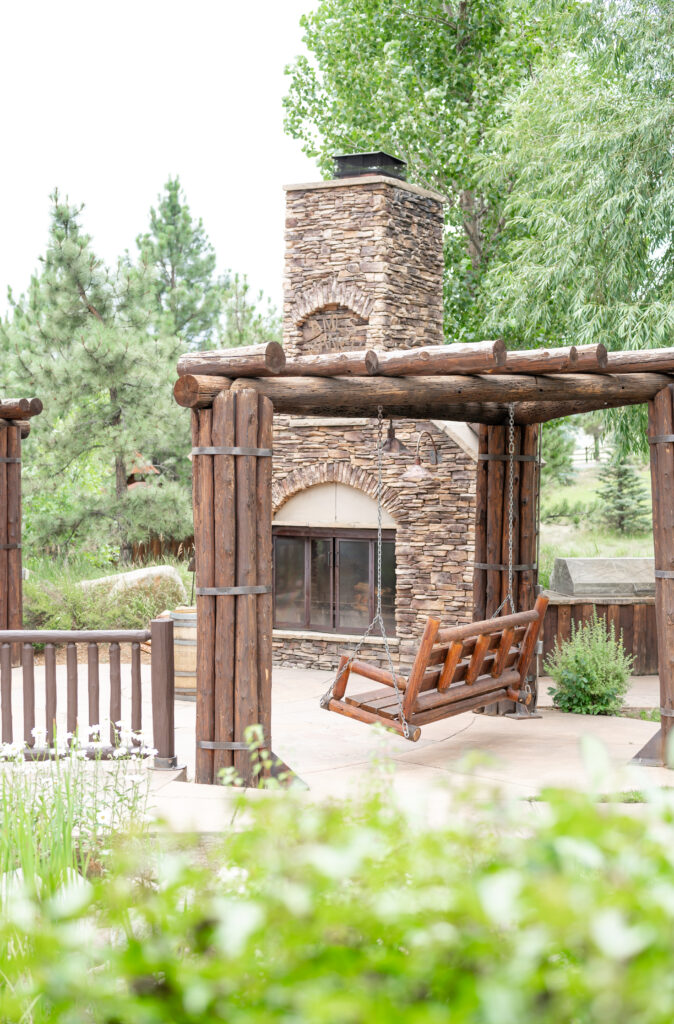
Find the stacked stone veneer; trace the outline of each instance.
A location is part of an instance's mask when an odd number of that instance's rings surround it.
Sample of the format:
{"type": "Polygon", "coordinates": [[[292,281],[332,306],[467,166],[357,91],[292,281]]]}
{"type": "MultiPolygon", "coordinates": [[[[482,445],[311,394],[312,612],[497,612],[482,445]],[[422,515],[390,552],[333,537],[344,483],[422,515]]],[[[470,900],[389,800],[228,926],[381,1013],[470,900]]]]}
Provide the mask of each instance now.
{"type": "Polygon", "coordinates": [[[442,283],[443,279],[443,200],[433,192],[383,176],[373,175],[286,188],[286,244],[284,290],[284,346],[288,357],[303,353],[368,347],[386,349],[443,343],[442,283]]]}
{"type": "MultiPolygon", "coordinates": [[[[433,480],[418,486],[400,479],[412,460],[411,455],[385,457],[383,505],[396,522],[396,645],[391,652],[399,665],[409,665],[429,614],[448,624],[470,620],[474,534],[475,461],[441,430],[427,421],[396,421],[396,435],[412,450],[419,430],[430,430],[442,459],[437,467],[431,467],[433,480]]],[[[292,495],[316,484],[336,481],[359,489],[377,499],[376,425],[375,421],[335,423],[276,416],[274,431],[274,472],[273,501],[275,514],[292,495]]],[[[351,646],[343,638],[338,641],[287,637],[274,638],[274,656],[277,663],[329,670],[335,669],[339,653],[351,646]]],[[[369,645],[362,654],[368,660],[385,664],[383,648],[369,645]]],[[[422,451],[427,465],[430,444],[426,438],[422,451]]]]}

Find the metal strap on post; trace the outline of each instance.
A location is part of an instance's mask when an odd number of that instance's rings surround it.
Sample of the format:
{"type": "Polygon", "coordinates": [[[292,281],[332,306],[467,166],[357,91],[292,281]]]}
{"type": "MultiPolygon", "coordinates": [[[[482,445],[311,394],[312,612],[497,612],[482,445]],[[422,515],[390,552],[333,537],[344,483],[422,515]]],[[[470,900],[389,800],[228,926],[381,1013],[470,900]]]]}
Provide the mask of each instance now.
{"type": "Polygon", "coordinates": [[[656,569],[654,573],[656,578],[665,579],[674,579],[674,571],[670,570],[662,570],[656,569]]]}
{"type": "Polygon", "coordinates": [[[674,718],[674,709],[671,709],[660,707],[659,711],[662,716],[670,718],[674,718]]]}
{"type": "Polygon", "coordinates": [[[501,461],[510,463],[511,462],[537,462],[537,455],[516,455],[492,453],[483,453],[477,455],[478,461],[501,461]]]}
{"type": "Polygon", "coordinates": [[[229,596],[267,594],[272,593],[272,587],[268,585],[253,585],[249,586],[211,587],[197,587],[195,592],[197,596],[229,596]]]}
{"type": "Polygon", "coordinates": [[[657,444],[666,443],[670,443],[674,442],[674,434],[665,434],[661,435],[656,435],[648,439],[648,443],[652,445],[657,444]]]}
{"type": "Polygon", "coordinates": [[[7,544],[0,544],[0,550],[14,550],[23,548],[21,543],[9,543],[7,544]]]}
{"type": "Polygon", "coordinates": [[[0,457],[0,463],[7,464],[21,464],[21,459],[17,457],[0,457]]]}
{"type": "Polygon", "coordinates": [[[475,562],[474,564],[474,568],[488,571],[507,571],[512,568],[512,571],[516,572],[525,571],[534,571],[538,568],[536,564],[515,564],[511,566],[508,564],[498,564],[475,562]]]}
{"type": "Polygon", "coordinates": [[[191,449],[191,455],[226,455],[243,456],[266,457],[272,457],[273,453],[273,449],[251,447],[231,446],[200,446],[191,449]]]}
{"type": "Polygon", "coordinates": [[[250,750],[250,745],[245,742],[233,742],[215,741],[201,740],[196,743],[197,748],[205,750],[218,751],[231,750],[235,751],[237,750],[246,751],[250,750]]]}

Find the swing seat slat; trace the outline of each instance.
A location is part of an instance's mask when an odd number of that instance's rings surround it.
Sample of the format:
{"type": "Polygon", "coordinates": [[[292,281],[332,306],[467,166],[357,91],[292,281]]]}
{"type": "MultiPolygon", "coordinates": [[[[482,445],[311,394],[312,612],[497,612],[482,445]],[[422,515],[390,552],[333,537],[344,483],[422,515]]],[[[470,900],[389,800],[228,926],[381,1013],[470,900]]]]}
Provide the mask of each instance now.
{"type": "MultiPolygon", "coordinates": [[[[411,740],[416,741],[420,736],[420,726],[482,707],[505,698],[521,703],[529,702],[524,686],[549,600],[540,594],[533,610],[474,623],[442,629],[438,620],[429,617],[408,678],[395,675],[411,740]]],[[[404,727],[391,673],[362,661],[349,662],[348,655],[341,658],[337,680],[326,709],[369,724],[380,723],[404,736],[404,727]],[[384,683],[384,688],[346,696],[347,684],[352,676],[384,683]]]]}

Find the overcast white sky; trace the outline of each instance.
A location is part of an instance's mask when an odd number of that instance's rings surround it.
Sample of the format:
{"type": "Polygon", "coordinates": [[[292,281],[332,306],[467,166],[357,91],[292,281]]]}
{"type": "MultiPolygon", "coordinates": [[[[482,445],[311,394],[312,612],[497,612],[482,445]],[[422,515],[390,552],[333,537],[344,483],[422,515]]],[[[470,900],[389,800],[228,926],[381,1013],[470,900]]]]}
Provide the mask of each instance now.
{"type": "Polygon", "coordinates": [[[0,312],[5,312],[7,285],[21,293],[46,246],[50,193],[56,186],[74,202],[85,202],[84,225],[93,237],[96,251],[110,263],[147,227],[149,211],[169,174],[179,175],[193,214],[201,217],[217,253],[219,268],[243,271],[280,306],[283,249],[284,183],[319,179],[315,165],[302,154],[299,144],[283,135],[281,99],[288,85],[282,69],[301,49],[300,15],[316,6],[316,0],[116,0],[115,4],[94,0],[5,0],[0,9],[0,71],[3,221],[0,248],[0,312]]]}

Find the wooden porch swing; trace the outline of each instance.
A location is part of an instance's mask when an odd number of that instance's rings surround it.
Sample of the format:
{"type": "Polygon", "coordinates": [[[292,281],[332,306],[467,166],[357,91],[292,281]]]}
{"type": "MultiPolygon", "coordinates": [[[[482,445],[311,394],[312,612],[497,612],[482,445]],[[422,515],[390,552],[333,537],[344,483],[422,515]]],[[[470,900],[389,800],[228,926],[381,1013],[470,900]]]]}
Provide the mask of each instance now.
{"type": "MultiPolygon", "coordinates": [[[[508,411],[509,429],[507,454],[495,457],[508,464],[507,520],[507,590],[492,619],[441,629],[439,620],[428,617],[409,677],[398,675],[393,668],[381,607],[381,556],[377,565],[377,603],[375,617],[351,656],[343,655],[333,682],[320,701],[323,708],[369,724],[382,724],[412,741],[420,739],[422,725],[486,707],[504,699],[526,706],[532,701],[532,691],[526,680],[548,603],[548,597],[539,594],[533,610],[517,613],[513,593],[514,558],[513,554],[515,461],[531,457],[540,466],[540,456],[516,456],[514,406],[510,403],[508,411]],[[389,671],[369,665],[356,657],[364,641],[377,628],[381,633],[389,666],[389,671]],[[351,675],[382,683],[386,688],[346,697],[346,686],[351,675]],[[508,604],[512,614],[498,617],[508,604]]],[[[382,541],[382,466],[384,449],[382,435],[383,408],[378,406],[378,478],[377,497],[378,519],[378,552],[382,541]]]]}

